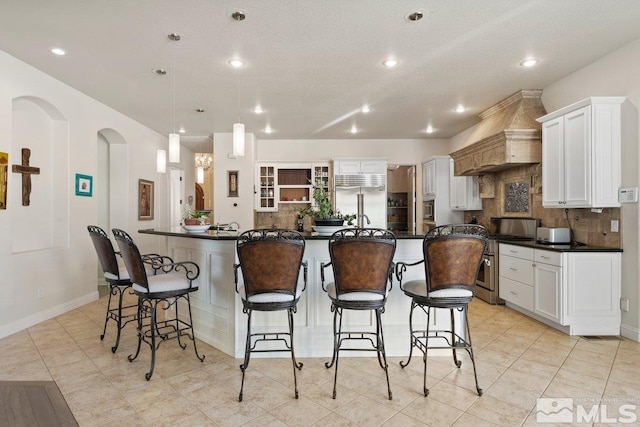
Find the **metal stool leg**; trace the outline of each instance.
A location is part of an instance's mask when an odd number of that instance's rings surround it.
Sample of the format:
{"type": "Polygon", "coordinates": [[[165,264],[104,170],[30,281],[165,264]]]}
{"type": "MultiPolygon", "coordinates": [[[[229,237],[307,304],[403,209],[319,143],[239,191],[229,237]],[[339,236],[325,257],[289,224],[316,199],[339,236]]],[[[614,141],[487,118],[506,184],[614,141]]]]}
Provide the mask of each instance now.
{"type": "Polygon", "coordinates": [[[390,387],[389,377],[388,372],[388,365],[386,359],[386,353],[384,343],[384,339],[382,327],[381,317],[381,313],[383,309],[380,308],[375,310],[376,314],[377,334],[377,350],[379,362],[380,362],[380,356],[381,354],[384,366],[380,363],[383,368],[384,369],[387,383],[389,400],[392,400],[392,393],[390,387]]]}
{"type": "Polygon", "coordinates": [[[191,332],[191,339],[192,339],[196,356],[202,363],[205,358],[205,355],[200,356],[198,352],[193,326],[192,311],[190,301],[190,295],[186,293],[185,299],[186,297],[189,315],[189,325],[191,332]]]}
{"type": "Polygon", "coordinates": [[[115,293],[114,285],[110,284],[109,285],[109,296],[107,310],[106,312],[104,326],[102,335],[100,337],[101,340],[103,340],[106,334],[106,330],[108,321],[110,317],[111,303],[111,299],[112,297],[115,293]]]}
{"type": "Polygon", "coordinates": [[[138,336],[138,341],[136,353],[128,356],[128,360],[131,362],[136,359],[140,352],[142,340],[143,328],[143,302],[140,297],[138,300],[137,318],[138,324],[137,328],[138,336]]]}
{"type": "Polygon", "coordinates": [[[296,370],[301,370],[303,365],[302,363],[297,363],[296,361],[294,349],[294,325],[293,314],[294,308],[290,308],[286,311],[288,311],[288,315],[290,338],[291,356],[293,365],[294,383],[295,398],[298,399],[299,396],[297,384],[297,375],[296,370]]]}
{"type": "MultiPolygon", "coordinates": [[[[337,393],[337,378],[338,374],[339,354],[340,346],[341,342],[340,338],[341,334],[342,318],[342,309],[336,306],[336,311],[334,315],[334,326],[335,324],[335,316],[339,316],[340,320],[339,321],[337,333],[333,332],[336,340],[336,344],[334,358],[335,368],[334,377],[334,381],[332,397],[334,399],[336,399],[337,393]]],[[[331,366],[327,366],[328,369],[331,366]]]]}
{"type": "Polygon", "coordinates": [[[410,344],[408,360],[405,362],[400,361],[399,363],[401,367],[401,368],[405,368],[410,363],[412,356],[412,352],[414,345],[415,347],[414,336],[413,325],[412,321],[414,309],[416,306],[416,304],[414,300],[412,300],[411,305],[409,317],[410,334],[409,338],[410,340],[410,344]]]}
{"type": "Polygon", "coordinates": [[[477,375],[474,355],[473,350],[470,330],[467,313],[467,306],[465,305],[463,309],[464,313],[464,318],[466,329],[467,334],[466,339],[468,346],[467,351],[469,354],[472,363],[476,388],[478,395],[482,397],[483,391],[479,386],[477,375]]]}
{"type": "Polygon", "coordinates": [[[337,324],[337,315],[338,315],[336,307],[332,305],[332,308],[331,308],[334,313],[333,320],[333,331],[334,343],[333,350],[332,359],[330,362],[326,362],[325,365],[326,368],[329,369],[332,367],[336,360],[337,349],[338,345],[337,324]]]}
{"type": "Polygon", "coordinates": [[[452,352],[454,363],[457,368],[460,368],[461,364],[461,362],[457,357],[456,347],[457,343],[457,339],[455,331],[455,316],[454,309],[452,308],[450,309],[451,331],[451,340],[452,352]]]}
{"type": "Polygon", "coordinates": [[[153,374],[155,363],[156,344],[155,339],[156,341],[157,319],[157,303],[152,303],[151,310],[151,325],[150,329],[151,337],[151,356],[150,371],[145,374],[145,378],[148,382],[150,380],[153,374]]]}
{"type": "Polygon", "coordinates": [[[423,376],[423,393],[425,397],[428,396],[429,392],[428,388],[426,387],[427,367],[427,356],[429,345],[428,346],[430,327],[430,315],[431,307],[427,307],[426,313],[427,315],[426,323],[425,346],[423,356],[424,369],[423,376]]]}
{"type": "Polygon", "coordinates": [[[248,317],[247,326],[247,334],[245,350],[244,362],[240,366],[242,373],[241,388],[238,399],[240,403],[243,399],[243,391],[245,376],[245,372],[248,367],[250,359],[251,345],[251,318],[252,310],[246,309],[248,317]]]}

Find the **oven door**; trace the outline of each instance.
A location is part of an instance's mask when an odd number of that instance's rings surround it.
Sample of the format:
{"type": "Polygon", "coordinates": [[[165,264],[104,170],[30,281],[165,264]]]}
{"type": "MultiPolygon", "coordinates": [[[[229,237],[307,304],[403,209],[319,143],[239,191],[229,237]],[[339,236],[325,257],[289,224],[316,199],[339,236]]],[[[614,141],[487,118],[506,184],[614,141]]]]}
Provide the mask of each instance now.
{"type": "Polygon", "coordinates": [[[489,291],[495,291],[494,269],[495,267],[494,262],[495,256],[490,254],[484,254],[482,263],[479,270],[476,284],[481,287],[489,291]]]}

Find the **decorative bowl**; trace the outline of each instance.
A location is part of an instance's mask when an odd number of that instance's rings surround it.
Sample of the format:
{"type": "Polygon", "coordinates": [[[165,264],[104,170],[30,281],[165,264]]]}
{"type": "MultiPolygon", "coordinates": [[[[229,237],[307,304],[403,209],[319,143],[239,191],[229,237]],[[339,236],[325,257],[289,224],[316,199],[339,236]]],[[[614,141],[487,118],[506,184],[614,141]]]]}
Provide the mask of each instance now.
{"type": "Polygon", "coordinates": [[[205,232],[210,228],[210,224],[205,224],[201,225],[182,225],[182,228],[188,232],[194,232],[192,233],[199,232],[205,232]]]}
{"type": "Polygon", "coordinates": [[[330,236],[335,232],[346,228],[350,228],[350,227],[342,225],[338,226],[323,226],[313,225],[313,230],[317,232],[319,236],[330,236]]]}

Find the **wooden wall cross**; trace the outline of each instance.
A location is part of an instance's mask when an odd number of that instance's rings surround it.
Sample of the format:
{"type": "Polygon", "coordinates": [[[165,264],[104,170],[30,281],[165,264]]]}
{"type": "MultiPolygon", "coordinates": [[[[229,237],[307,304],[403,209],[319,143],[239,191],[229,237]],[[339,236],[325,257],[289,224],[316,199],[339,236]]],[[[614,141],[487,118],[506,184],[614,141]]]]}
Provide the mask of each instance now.
{"type": "Polygon", "coordinates": [[[36,167],[33,167],[29,165],[31,150],[27,148],[22,148],[22,165],[12,165],[12,172],[22,174],[22,206],[30,206],[31,181],[31,174],[40,174],[40,168],[36,167]]]}

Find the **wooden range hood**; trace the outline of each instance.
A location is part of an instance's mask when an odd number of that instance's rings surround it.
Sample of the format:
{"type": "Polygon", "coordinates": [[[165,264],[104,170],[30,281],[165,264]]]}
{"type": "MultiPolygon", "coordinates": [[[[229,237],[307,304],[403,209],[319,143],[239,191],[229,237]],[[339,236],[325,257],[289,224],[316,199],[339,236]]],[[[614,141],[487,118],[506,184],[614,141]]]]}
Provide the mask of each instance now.
{"type": "Polygon", "coordinates": [[[521,90],[480,114],[482,120],[470,137],[465,147],[450,154],[454,161],[454,175],[458,176],[467,175],[481,175],[527,164],[540,163],[542,154],[541,139],[541,125],[534,120],[546,114],[541,98],[542,90],[521,90]]]}

